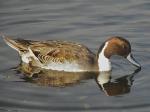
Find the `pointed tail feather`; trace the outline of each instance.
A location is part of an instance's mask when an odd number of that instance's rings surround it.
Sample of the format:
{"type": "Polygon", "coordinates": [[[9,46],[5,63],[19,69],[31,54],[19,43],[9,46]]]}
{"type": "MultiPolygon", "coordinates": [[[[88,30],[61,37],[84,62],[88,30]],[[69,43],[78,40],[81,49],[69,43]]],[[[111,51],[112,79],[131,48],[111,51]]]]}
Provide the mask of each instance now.
{"type": "Polygon", "coordinates": [[[11,37],[7,36],[3,35],[5,34],[1,34],[0,35],[2,35],[3,38],[6,44],[10,46],[12,48],[18,51],[18,52],[21,51],[25,51],[29,49],[27,49],[28,47],[27,42],[24,41],[26,40],[16,39],[12,39],[11,37]]]}

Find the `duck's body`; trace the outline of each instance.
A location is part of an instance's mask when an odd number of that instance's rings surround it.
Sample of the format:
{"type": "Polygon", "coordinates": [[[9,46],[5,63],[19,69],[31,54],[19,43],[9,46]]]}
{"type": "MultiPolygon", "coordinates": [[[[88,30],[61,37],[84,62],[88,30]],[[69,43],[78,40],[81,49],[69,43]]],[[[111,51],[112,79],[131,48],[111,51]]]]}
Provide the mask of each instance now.
{"type": "MultiPolygon", "coordinates": [[[[130,51],[131,53],[131,48],[129,42],[126,40],[120,37],[113,37],[105,42],[101,47],[96,55],[83,45],[76,43],[69,42],[65,41],[52,41],[54,40],[46,41],[36,41],[17,39],[13,39],[6,37],[4,37],[5,42],[11,47],[18,51],[21,57],[21,60],[25,63],[42,68],[47,69],[62,71],[73,72],[81,72],[110,71],[111,69],[111,64],[109,60],[112,54],[113,55],[120,55],[125,57],[131,59],[131,55],[129,58],[130,51]]],[[[134,65],[141,67],[140,66],[134,59],[128,61],[133,62],[134,65]]]]}
{"type": "Polygon", "coordinates": [[[97,71],[98,67],[97,69],[96,55],[93,53],[86,47],[80,44],[64,41],[55,41],[51,40],[47,41],[35,41],[15,39],[13,40],[9,38],[5,38],[7,44],[18,51],[21,57],[21,60],[25,63],[29,63],[33,65],[33,66],[37,66],[45,69],[49,69],[61,71],[76,72],[93,71],[97,71]]]}

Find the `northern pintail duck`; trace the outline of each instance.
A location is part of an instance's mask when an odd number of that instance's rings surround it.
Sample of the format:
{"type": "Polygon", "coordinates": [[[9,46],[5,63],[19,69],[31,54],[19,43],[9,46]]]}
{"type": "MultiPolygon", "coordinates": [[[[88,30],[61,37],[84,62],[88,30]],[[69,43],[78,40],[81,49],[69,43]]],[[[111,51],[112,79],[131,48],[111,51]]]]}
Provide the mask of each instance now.
{"type": "Polygon", "coordinates": [[[85,46],[81,44],[71,42],[63,41],[56,41],[52,40],[44,41],[37,41],[29,40],[17,39],[13,39],[9,37],[3,35],[5,41],[9,46],[18,51],[19,54],[23,63],[29,64],[40,68],[54,70],[70,72],[98,72],[104,72],[111,71],[112,68],[111,65],[110,59],[112,55],[118,55],[128,59],[132,64],[139,68],[141,67],[139,63],[133,58],[131,51],[131,46],[129,42],[125,39],[121,37],[115,36],[110,38],[102,44],[102,45],[99,49],[97,54],[96,55],[92,52],[85,46]]]}

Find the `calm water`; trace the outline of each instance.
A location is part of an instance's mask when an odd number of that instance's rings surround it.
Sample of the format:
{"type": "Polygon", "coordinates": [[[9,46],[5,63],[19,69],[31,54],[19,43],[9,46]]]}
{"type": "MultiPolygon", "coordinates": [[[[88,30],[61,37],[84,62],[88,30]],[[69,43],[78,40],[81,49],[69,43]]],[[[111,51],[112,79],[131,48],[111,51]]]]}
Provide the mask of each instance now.
{"type": "Polygon", "coordinates": [[[136,59],[142,64],[142,69],[139,73],[132,74],[135,68],[130,65],[127,61],[119,57],[115,57],[112,59],[113,65],[113,71],[111,75],[112,78],[110,82],[100,86],[100,79],[104,77],[95,77],[80,75],[77,77],[71,74],[57,74],[58,79],[54,79],[55,73],[51,73],[53,79],[53,84],[49,83],[47,87],[42,85],[45,81],[36,83],[37,80],[33,81],[34,83],[26,82],[21,78],[22,74],[10,69],[11,68],[17,66],[19,62],[19,58],[16,52],[6,45],[0,37],[0,72],[0,112],[48,112],[53,111],[57,112],[61,111],[66,112],[66,111],[93,112],[149,112],[150,108],[150,68],[150,35],[149,31],[150,27],[150,1],[148,0],[107,0],[47,0],[43,1],[33,0],[0,0],[0,31],[8,35],[12,35],[15,38],[42,40],[50,39],[67,40],[81,43],[89,47],[93,52],[97,52],[98,48],[109,36],[116,35],[122,36],[131,41],[133,53],[136,59]],[[59,77],[60,79],[64,76],[64,83],[63,81],[59,83],[59,77]],[[61,87],[57,86],[61,85],[61,87]]]}

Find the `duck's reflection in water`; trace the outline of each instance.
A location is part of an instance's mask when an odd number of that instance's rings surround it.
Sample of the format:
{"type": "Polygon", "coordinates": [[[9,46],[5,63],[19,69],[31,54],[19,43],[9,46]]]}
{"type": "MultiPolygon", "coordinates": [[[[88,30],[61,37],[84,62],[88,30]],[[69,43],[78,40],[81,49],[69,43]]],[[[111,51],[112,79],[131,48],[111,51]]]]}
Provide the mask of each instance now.
{"type": "Polygon", "coordinates": [[[133,83],[134,79],[133,81],[133,78],[136,73],[131,74],[127,75],[123,75],[123,76],[116,79],[111,78],[111,73],[102,73],[97,77],[96,81],[102,91],[108,96],[115,96],[129,93],[131,89],[131,87],[133,83]]]}
{"type": "Polygon", "coordinates": [[[42,86],[60,87],[65,87],[74,85],[78,84],[82,81],[84,80],[91,79],[95,80],[98,85],[100,88],[106,95],[111,96],[115,96],[124,94],[129,93],[133,82],[134,81],[133,78],[140,70],[138,70],[131,74],[126,75],[122,75],[122,77],[115,79],[112,78],[111,72],[103,72],[99,73],[93,72],[85,72],[81,73],[71,72],[64,72],[60,71],[48,70],[31,67],[30,66],[23,63],[21,63],[18,68],[18,70],[24,74],[24,79],[29,82],[35,83],[42,86]]]}
{"type": "Polygon", "coordinates": [[[93,78],[97,77],[97,73],[83,72],[84,73],[80,72],[67,72],[51,70],[42,69],[38,68],[32,67],[24,63],[21,63],[18,67],[19,72],[23,73],[25,77],[23,77],[26,81],[38,84],[39,85],[44,86],[59,87],[63,87],[72,86],[80,83],[81,81],[89,79],[95,79],[93,78]]]}

